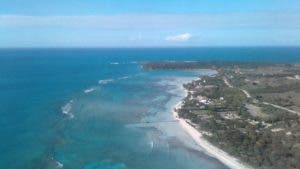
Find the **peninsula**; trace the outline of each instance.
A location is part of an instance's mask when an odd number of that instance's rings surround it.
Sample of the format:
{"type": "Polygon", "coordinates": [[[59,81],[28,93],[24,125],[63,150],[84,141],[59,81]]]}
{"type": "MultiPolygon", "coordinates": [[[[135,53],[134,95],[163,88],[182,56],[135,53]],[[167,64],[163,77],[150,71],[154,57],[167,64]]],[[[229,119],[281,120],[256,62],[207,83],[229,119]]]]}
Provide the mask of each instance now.
{"type": "Polygon", "coordinates": [[[213,69],[218,72],[216,75],[203,77],[182,85],[186,91],[186,96],[175,108],[174,115],[197,143],[214,156],[232,168],[256,168],[267,169],[276,168],[295,169],[300,166],[300,68],[300,64],[288,64],[241,62],[196,62],[147,62],[142,65],[145,70],[184,70],[213,69]]]}

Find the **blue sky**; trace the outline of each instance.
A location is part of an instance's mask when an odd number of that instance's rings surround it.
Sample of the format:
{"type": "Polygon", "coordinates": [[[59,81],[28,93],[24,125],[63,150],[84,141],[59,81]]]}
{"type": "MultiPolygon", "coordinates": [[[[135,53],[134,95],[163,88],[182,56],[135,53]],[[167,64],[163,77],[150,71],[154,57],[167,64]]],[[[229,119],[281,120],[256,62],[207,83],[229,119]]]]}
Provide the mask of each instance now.
{"type": "Polygon", "coordinates": [[[54,0],[0,0],[0,47],[108,47],[181,46],[300,46],[300,0],[150,0],[54,0]]]}

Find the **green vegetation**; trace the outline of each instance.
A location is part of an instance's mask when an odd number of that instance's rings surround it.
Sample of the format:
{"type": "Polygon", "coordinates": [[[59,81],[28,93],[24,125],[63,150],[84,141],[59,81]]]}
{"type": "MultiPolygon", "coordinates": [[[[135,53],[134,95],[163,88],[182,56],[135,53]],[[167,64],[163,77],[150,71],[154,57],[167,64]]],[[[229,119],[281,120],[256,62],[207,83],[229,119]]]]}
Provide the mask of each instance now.
{"type": "Polygon", "coordinates": [[[220,148],[257,168],[270,169],[276,168],[295,169],[300,167],[300,113],[298,114],[300,107],[300,79],[298,79],[300,72],[300,67],[292,64],[248,63],[242,63],[184,62],[153,62],[144,64],[144,68],[148,70],[165,69],[216,69],[219,73],[213,77],[204,77],[200,79],[184,85],[189,92],[188,96],[184,99],[182,108],[178,112],[179,116],[183,118],[188,119],[201,130],[211,134],[205,135],[206,139],[220,148]],[[249,93],[249,97],[245,93],[245,91],[249,93]]]}

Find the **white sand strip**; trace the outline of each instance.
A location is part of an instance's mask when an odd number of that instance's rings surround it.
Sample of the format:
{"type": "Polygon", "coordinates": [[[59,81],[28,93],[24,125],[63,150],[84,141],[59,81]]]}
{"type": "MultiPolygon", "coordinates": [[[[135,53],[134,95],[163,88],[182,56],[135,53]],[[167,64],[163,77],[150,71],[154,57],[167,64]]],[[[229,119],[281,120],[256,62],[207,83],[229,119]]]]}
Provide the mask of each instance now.
{"type": "MultiPolygon", "coordinates": [[[[175,107],[175,110],[174,110],[173,111],[173,115],[176,120],[178,120],[179,123],[186,132],[192,137],[196,144],[203,148],[208,154],[217,159],[227,166],[233,169],[251,169],[253,168],[249,166],[245,164],[244,164],[234,157],[231,156],[222,150],[216,147],[210,143],[204,138],[203,137],[201,133],[187,122],[185,119],[179,118],[179,117],[176,111],[175,111],[176,110],[180,109],[182,105],[182,102],[179,102],[175,107]]],[[[187,91],[185,89],[185,91],[187,95],[187,91]]]]}

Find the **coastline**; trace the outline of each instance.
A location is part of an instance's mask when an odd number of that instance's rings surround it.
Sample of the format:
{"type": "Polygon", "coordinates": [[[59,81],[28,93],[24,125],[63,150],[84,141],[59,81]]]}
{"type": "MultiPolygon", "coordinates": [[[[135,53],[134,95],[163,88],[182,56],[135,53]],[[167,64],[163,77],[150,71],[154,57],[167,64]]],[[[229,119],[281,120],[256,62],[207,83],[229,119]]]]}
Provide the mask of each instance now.
{"type": "MultiPolygon", "coordinates": [[[[211,156],[214,157],[230,168],[235,169],[253,169],[253,168],[241,162],[241,161],[215,146],[205,139],[199,131],[190,124],[187,121],[187,119],[179,118],[178,114],[176,110],[180,109],[182,105],[182,101],[181,101],[177,103],[172,111],[173,118],[177,120],[180,125],[188,135],[190,135],[196,144],[205,150],[206,153],[211,156]]],[[[182,99],[186,97],[188,93],[188,92],[181,84],[181,90],[185,93],[183,98],[182,99]]]]}

